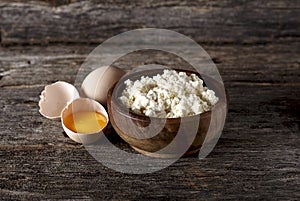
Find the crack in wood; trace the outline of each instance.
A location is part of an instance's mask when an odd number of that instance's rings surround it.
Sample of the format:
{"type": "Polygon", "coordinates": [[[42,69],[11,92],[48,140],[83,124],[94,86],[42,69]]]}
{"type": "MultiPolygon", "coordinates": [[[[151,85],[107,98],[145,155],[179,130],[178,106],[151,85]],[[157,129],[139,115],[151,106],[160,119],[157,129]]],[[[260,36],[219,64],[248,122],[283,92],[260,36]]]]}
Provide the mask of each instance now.
{"type": "Polygon", "coordinates": [[[212,58],[212,60],[215,64],[219,64],[222,63],[220,59],[218,58],[212,58]]]}
{"type": "MultiPolygon", "coordinates": [[[[10,70],[2,72],[0,74],[0,82],[5,76],[9,76],[10,74],[10,70]]],[[[0,85],[1,85],[1,84],[0,83],[0,85]]]]}

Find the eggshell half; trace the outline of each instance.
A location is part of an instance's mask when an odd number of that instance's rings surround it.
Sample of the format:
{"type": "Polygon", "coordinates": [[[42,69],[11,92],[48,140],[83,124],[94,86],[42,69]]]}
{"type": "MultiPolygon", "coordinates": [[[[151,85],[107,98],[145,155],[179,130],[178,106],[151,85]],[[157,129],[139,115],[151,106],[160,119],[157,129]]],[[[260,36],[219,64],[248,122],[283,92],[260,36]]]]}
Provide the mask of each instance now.
{"type": "Polygon", "coordinates": [[[39,110],[40,114],[41,114],[47,118],[52,119],[56,119],[60,118],[62,110],[72,101],[75,99],[79,98],[79,94],[75,87],[67,82],[59,81],[49,85],[45,86],[45,89],[41,92],[39,104],[39,110]]]}
{"type": "Polygon", "coordinates": [[[81,93],[82,97],[85,97],[90,98],[96,100],[102,104],[102,105],[106,105],[107,97],[108,90],[113,86],[113,84],[117,82],[126,72],[122,69],[110,66],[106,66],[98,68],[90,73],[84,80],[81,87],[81,93]]]}
{"type": "Polygon", "coordinates": [[[73,140],[79,143],[86,144],[90,144],[97,141],[104,135],[103,130],[107,125],[109,121],[109,118],[107,113],[105,109],[101,104],[94,100],[87,98],[78,98],[70,103],[63,109],[61,117],[61,122],[64,130],[69,137],[73,140]],[[65,125],[64,120],[67,116],[81,111],[89,112],[88,111],[98,112],[102,114],[106,117],[107,121],[107,122],[106,126],[102,129],[95,133],[85,134],[81,133],[77,133],[71,130],[65,125]]]}

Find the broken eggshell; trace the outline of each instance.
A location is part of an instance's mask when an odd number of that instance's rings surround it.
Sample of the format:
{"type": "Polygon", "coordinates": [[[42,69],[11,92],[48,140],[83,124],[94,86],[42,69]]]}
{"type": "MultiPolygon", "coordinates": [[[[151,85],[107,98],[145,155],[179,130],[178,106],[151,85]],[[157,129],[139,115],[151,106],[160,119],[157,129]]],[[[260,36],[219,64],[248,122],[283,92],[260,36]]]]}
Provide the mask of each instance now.
{"type": "Polygon", "coordinates": [[[104,107],[98,102],[94,100],[87,98],[81,98],[78,92],[75,87],[71,84],[61,81],[59,81],[52,84],[45,86],[45,89],[41,92],[39,104],[40,109],[39,110],[40,114],[49,119],[61,119],[62,126],[67,135],[73,140],[79,143],[85,144],[89,144],[99,140],[104,133],[102,132],[104,131],[108,132],[106,128],[109,121],[108,115],[104,107]],[[106,125],[101,129],[94,133],[85,134],[74,132],[67,127],[64,123],[64,118],[69,115],[81,111],[87,112],[92,111],[97,112],[103,114],[106,118],[106,125]]]}
{"type": "Polygon", "coordinates": [[[52,84],[45,86],[45,89],[41,92],[39,104],[39,110],[40,114],[49,119],[59,119],[61,115],[62,110],[71,102],[75,99],[79,98],[80,97],[78,92],[74,86],[66,82],[60,81],[59,81],[52,84]]]}

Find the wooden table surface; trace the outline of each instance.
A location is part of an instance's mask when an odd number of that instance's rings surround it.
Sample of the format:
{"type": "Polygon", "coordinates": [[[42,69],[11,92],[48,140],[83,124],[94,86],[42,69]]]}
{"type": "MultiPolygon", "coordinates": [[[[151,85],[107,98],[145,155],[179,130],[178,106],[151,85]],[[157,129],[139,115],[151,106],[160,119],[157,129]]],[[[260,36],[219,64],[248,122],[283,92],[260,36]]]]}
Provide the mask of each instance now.
{"type": "MultiPolygon", "coordinates": [[[[15,0],[0,1],[0,115],[0,199],[7,200],[73,199],[96,200],[245,200],[300,200],[300,135],[299,131],[300,113],[300,4],[299,0],[241,1],[228,0],[210,1],[202,0],[198,1],[176,0],[162,2],[158,0],[142,1],[100,1],[96,4],[91,1],[65,0],[33,0],[29,1],[15,0]],[[169,167],[154,173],[142,175],[124,174],[110,169],[98,162],[87,152],[83,146],[72,141],[64,134],[59,121],[53,121],[43,118],[38,111],[39,95],[45,85],[61,80],[73,83],[76,77],[77,71],[87,55],[99,44],[110,37],[129,30],[146,27],[163,28],[173,30],[190,37],[202,45],[212,58],[219,70],[230,98],[228,115],[222,135],[213,151],[207,158],[200,160],[196,157],[182,158],[169,167]]],[[[114,143],[130,152],[129,145],[117,138],[114,143]]],[[[133,56],[132,63],[145,63],[147,58],[133,56]]],[[[115,65],[121,67],[121,63],[115,65]]]]}

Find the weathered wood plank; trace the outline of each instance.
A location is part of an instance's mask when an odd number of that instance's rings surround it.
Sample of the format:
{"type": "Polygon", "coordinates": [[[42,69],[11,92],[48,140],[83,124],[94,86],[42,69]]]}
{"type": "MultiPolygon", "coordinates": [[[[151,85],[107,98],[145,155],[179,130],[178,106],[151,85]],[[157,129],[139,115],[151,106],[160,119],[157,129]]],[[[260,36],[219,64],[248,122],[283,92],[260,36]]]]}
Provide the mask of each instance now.
{"type": "Polygon", "coordinates": [[[42,148],[33,147],[26,150],[6,150],[1,152],[6,155],[11,155],[11,160],[6,160],[6,164],[9,168],[4,176],[8,180],[3,184],[1,193],[4,198],[15,198],[19,197],[31,199],[35,197],[44,198],[76,198],[121,199],[129,200],[133,199],[152,198],[195,199],[200,200],[213,199],[234,199],[256,198],[273,199],[271,198],[293,199],[297,198],[297,185],[299,181],[299,170],[295,161],[291,161],[289,156],[294,154],[292,148],[279,146],[277,150],[270,151],[268,141],[253,141],[253,144],[258,144],[265,147],[265,150],[257,149],[247,141],[245,146],[245,141],[230,139],[222,139],[218,145],[214,153],[207,159],[200,161],[196,159],[182,159],[167,169],[150,175],[127,175],[114,172],[97,163],[82,149],[58,148],[54,146],[46,146],[42,148]],[[262,157],[259,162],[253,163],[258,157],[262,157]],[[281,151],[290,148],[291,151],[281,151]],[[245,153],[245,149],[250,150],[245,153]]]}
{"type": "Polygon", "coordinates": [[[66,43],[99,43],[119,33],[138,28],[151,27],[164,28],[174,30],[193,38],[196,41],[208,43],[262,43],[282,41],[299,41],[300,25],[300,5],[299,1],[285,1],[281,0],[273,1],[243,1],[239,2],[231,0],[213,1],[163,1],[154,0],[150,1],[101,1],[97,4],[87,1],[17,1],[13,3],[6,1],[0,4],[0,20],[1,44],[39,44],[63,42],[66,43]]]}
{"type": "MultiPolygon", "coordinates": [[[[293,86],[299,84],[300,80],[300,61],[299,57],[300,49],[299,50],[300,42],[296,42],[288,44],[245,46],[232,45],[214,46],[204,46],[213,59],[216,63],[225,82],[233,84],[234,82],[240,83],[262,85],[283,84],[293,86]]],[[[66,46],[56,45],[58,46],[39,47],[39,46],[0,48],[0,86],[17,86],[43,85],[51,83],[57,80],[64,80],[70,82],[74,82],[79,68],[88,54],[96,46],[66,46]]],[[[128,66],[136,66],[149,63],[156,57],[157,63],[161,62],[170,66],[180,67],[181,60],[168,60],[162,52],[149,51],[131,54],[127,57],[113,64],[121,68],[128,68],[128,66]]],[[[113,53],[105,55],[110,58],[113,53]]],[[[188,54],[195,54],[191,52],[188,54]]]]}
{"type": "MultiPolygon", "coordinates": [[[[210,0],[190,1],[168,0],[164,1],[156,0],[133,0],[129,2],[125,1],[107,0],[99,0],[90,2],[95,3],[104,7],[109,7],[113,6],[118,7],[137,8],[144,7],[144,8],[151,7],[176,6],[176,5],[183,6],[202,6],[206,8],[215,7],[233,7],[242,6],[246,3],[253,5],[257,7],[280,8],[288,8],[286,9],[295,8],[299,8],[299,3],[293,0],[276,0],[274,1],[264,0],[259,4],[255,1],[248,2],[246,1],[238,1],[224,0],[220,1],[216,0],[210,0]]],[[[22,3],[33,4],[37,5],[38,4],[55,7],[58,7],[85,1],[88,2],[88,0],[31,0],[25,1],[27,0],[3,0],[0,2],[7,3],[22,3]]]]}
{"type": "MultiPolygon", "coordinates": [[[[64,135],[59,122],[45,119],[38,112],[37,102],[44,85],[60,79],[73,83],[77,71],[84,58],[95,46],[61,45],[54,45],[46,47],[35,46],[17,47],[1,47],[0,52],[0,118],[0,198],[5,199],[50,199],[65,198],[96,200],[112,199],[119,200],[133,200],[154,199],[159,200],[172,199],[204,200],[227,199],[280,199],[294,200],[300,198],[298,187],[300,183],[299,120],[300,98],[299,83],[299,42],[289,44],[283,43],[263,45],[238,45],[206,46],[204,47],[217,63],[230,97],[230,107],[226,124],[222,136],[213,152],[205,159],[201,161],[193,157],[181,159],[170,167],[155,173],[146,175],[132,175],[115,172],[105,167],[93,159],[82,146],[72,141],[64,135]]],[[[132,55],[131,65],[147,62],[149,56],[132,55]]],[[[115,144],[130,152],[129,146],[115,136],[115,144]]],[[[122,67],[122,60],[114,65],[122,67]]],[[[150,57],[160,57],[151,52],[150,57]]]]}

